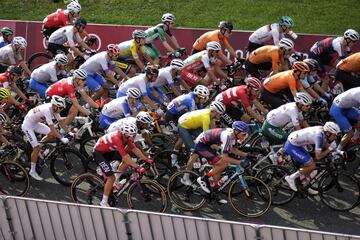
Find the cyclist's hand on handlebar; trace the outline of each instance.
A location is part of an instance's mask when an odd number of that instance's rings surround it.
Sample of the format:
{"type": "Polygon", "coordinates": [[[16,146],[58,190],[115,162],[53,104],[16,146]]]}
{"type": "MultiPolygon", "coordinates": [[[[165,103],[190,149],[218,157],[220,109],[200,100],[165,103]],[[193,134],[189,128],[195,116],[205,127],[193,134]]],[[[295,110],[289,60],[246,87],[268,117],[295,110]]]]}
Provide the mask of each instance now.
{"type": "Polygon", "coordinates": [[[153,164],[155,162],[151,159],[149,158],[145,160],[147,161],[146,162],[149,164],[153,164]]]}
{"type": "Polygon", "coordinates": [[[257,158],[257,154],[255,153],[253,153],[249,152],[248,154],[247,152],[246,158],[251,159],[256,159],[257,158]]]}
{"type": "Polygon", "coordinates": [[[137,170],[140,174],[144,174],[146,171],[146,169],[142,167],[138,167],[137,170]]]}

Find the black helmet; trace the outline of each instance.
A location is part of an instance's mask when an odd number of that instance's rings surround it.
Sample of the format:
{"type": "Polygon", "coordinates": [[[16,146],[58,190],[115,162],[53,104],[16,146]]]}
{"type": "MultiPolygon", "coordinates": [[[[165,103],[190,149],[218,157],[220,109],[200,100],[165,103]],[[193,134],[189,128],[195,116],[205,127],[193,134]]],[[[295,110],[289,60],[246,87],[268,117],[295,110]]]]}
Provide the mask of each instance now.
{"type": "Polygon", "coordinates": [[[22,73],[22,69],[20,67],[12,65],[13,66],[9,66],[6,71],[7,72],[8,72],[15,75],[20,76],[22,73]]]}
{"type": "Polygon", "coordinates": [[[226,21],[222,21],[220,22],[218,27],[221,29],[222,28],[229,30],[231,32],[233,29],[233,24],[230,22],[226,21]]]}
{"type": "Polygon", "coordinates": [[[78,25],[83,28],[85,28],[87,24],[87,22],[83,17],[79,17],[75,22],[74,26],[75,24],[75,26],[78,25]]]}

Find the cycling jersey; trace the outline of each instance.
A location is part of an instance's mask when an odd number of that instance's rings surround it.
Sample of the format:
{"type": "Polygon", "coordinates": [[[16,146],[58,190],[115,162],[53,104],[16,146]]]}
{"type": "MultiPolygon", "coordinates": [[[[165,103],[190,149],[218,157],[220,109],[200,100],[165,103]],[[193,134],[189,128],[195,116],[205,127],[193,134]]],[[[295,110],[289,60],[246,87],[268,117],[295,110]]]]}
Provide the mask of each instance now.
{"type": "Polygon", "coordinates": [[[20,49],[17,53],[13,48],[13,46],[14,45],[10,44],[4,47],[0,48],[0,64],[3,65],[9,66],[12,65],[16,65],[17,61],[21,61],[23,59],[21,55],[21,51],[20,49]]]}
{"type": "Polygon", "coordinates": [[[180,127],[187,129],[193,129],[202,128],[203,131],[207,131],[209,128],[211,123],[215,124],[215,119],[210,119],[210,115],[211,111],[210,109],[200,109],[202,110],[197,110],[183,114],[179,119],[178,122],[180,127]]]}
{"type": "Polygon", "coordinates": [[[88,59],[80,66],[80,70],[81,69],[86,71],[88,75],[92,75],[92,74],[101,72],[102,70],[104,73],[108,73],[109,71],[109,66],[115,68],[116,65],[115,64],[110,58],[108,55],[107,51],[103,51],[92,56],[88,59]]]}
{"type": "Polygon", "coordinates": [[[280,47],[276,46],[272,46],[268,45],[270,46],[264,46],[259,48],[250,53],[249,59],[250,63],[257,64],[265,63],[267,62],[271,62],[272,64],[272,70],[275,71],[279,71],[284,62],[284,58],[280,55],[280,47]]]}
{"type": "Polygon", "coordinates": [[[196,95],[192,92],[190,92],[190,93],[182,95],[179,96],[174,99],[168,104],[167,109],[171,114],[176,115],[181,115],[187,112],[189,112],[193,111],[197,109],[201,109],[202,108],[202,104],[200,104],[196,105],[195,100],[196,95]]]}
{"type": "Polygon", "coordinates": [[[9,85],[11,82],[9,81],[9,77],[10,73],[6,72],[1,74],[0,75],[0,87],[3,87],[9,89],[9,85]]]}
{"type": "Polygon", "coordinates": [[[226,108],[244,106],[244,108],[246,108],[250,106],[250,101],[254,100],[256,96],[249,95],[251,94],[246,93],[246,85],[240,85],[242,86],[233,87],[226,90],[217,95],[216,100],[223,102],[226,107],[226,108]]]}
{"type": "Polygon", "coordinates": [[[345,51],[350,51],[350,48],[341,44],[344,39],[343,37],[329,37],[325,39],[317,42],[311,47],[310,51],[314,54],[319,56],[322,55],[331,55],[335,53],[337,53],[340,58],[344,56],[345,56],[345,51]]]}
{"type": "Polygon", "coordinates": [[[73,82],[73,78],[71,77],[67,77],[69,78],[65,78],[53,84],[47,89],[46,94],[46,95],[51,97],[52,96],[56,95],[58,96],[65,97],[67,96],[72,99],[76,98],[75,93],[76,93],[76,89],[73,82]]]}
{"type": "Polygon", "coordinates": [[[124,148],[128,146],[131,149],[135,148],[135,146],[132,138],[131,137],[127,138],[124,142],[123,137],[124,139],[123,134],[119,129],[118,131],[109,133],[99,138],[94,148],[97,151],[104,153],[111,152],[116,150],[120,153],[121,157],[123,157],[127,155],[127,154],[124,148]]]}
{"type": "Polygon", "coordinates": [[[57,11],[49,15],[43,20],[43,24],[45,28],[58,28],[63,27],[69,25],[70,22],[69,17],[69,12],[66,10],[58,9],[57,11]]]}
{"type": "Polygon", "coordinates": [[[225,48],[229,47],[228,38],[225,38],[227,37],[221,35],[220,30],[213,30],[215,31],[210,31],[203,34],[197,39],[193,45],[193,49],[195,49],[199,51],[201,51],[206,49],[206,44],[211,41],[215,41],[219,43],[225,48]]]}
{"type": "Polygon", "coordinates": [[[167,67],[159,69],[159,73],[157,78],[155,81],[155,82],[150,83],[150,87],[161,87],[167,85],[168,85],[171,87],[175,86],[174,85],[174,82],[172,74],[172,67],[170,66],[167,67]]]}
{"type": "Polygon", "coordinates": [[[49,80],[52,82],[57,82],[58,80],[57,74],[62,73],[64,72],[62,71],[57,70],[55,61],[53,61],[48,63],[47,63],[39,67],[34,70],[33,71],[31,75],[31,79],[33,79],[39,82],[44,83],[48,82],[49,80]]]}
{"type": "Polygon", "coordinates": [[[3,37],[1,35],[0,37],[0,48],[1,48],[10,44],[9,42],[5,42],[3,37]]]}
{"type": "MultiPolygon", "coordinates": [[[[231,147],[235,145],[236,141],[235,136],[232,136],[233,130],[234,129],[228,128],[214,128],[216,129],[211,129],[203,132],[196,138],[195,143],[200,143],[204,144],[209,145],[209,146],[214,144],[219,145],[221,145],[222,153],[227,153],[229,152],[231,147]]],[[[196,145],[195,148],[196,150],[196,145]]]]}
{"type": "Polygon", "coordinates": [[[162,42],[166,42],[165,32],[168,36],[170,36],[171,38],[172,34],[169,29],[166,31],[164,31],[164,24],[162,23],[150,28],[144,31],[147,33],[147,38],[146,36],[145,42],[146,44],[153,43],[156,39],[160,38],[160,39],[162,42]]]}
{"type": "Polygon", "coordinates": [[[295,78],[293,74],[293,70],[290,70],[286,71],[280,72],[264,80],[263,85],[264,88],[271,93],[275,94],[284,89],[289,88],[293,94],[301,87],[301,81],[295,78]]]}
{"type": "Polygon", "coordinates": [[[358,87],[346,91],[342,93],[336,97],[335,98],[333,102],[333,105],[335,105],[341,108],[351,108],[353,107],[358,108],[360,105],[360,87],[358,87]]]}
{"type": "Polygon", "coordinates": [[[266,25],[258,29],[250,35],[249,40],[250,42],[263,45],[267,42],[272,39],[274,44],[274,45],[278,45],[280,40],[285,37],[283,33],[280,33],[280,27],[278,23],[274,23],[272,24],[266,25]]]}
{"type": "Polygon", "coordinates": [[[135,59],[138,59],[139,57],[138,52],[144,53],[145,51],[145,50],[144,46],[137,46],[135,40],[127,40],[129,41],[122,42],[117,45],[119,49],[119,54],[118,52],[117,57],[121,59],[125,59],[131,57],[135,59]]]}
{"type": "Polygon", "coordinates": [[[348,72],[352,72],[357,73],[355,72],[360,72],[360,52],[356,53],[355,53],[340,61],[337,65],[337,69],[348,72]]]}
{"type": "Polygon", "coordinates": [[[116,118],[118,119],[125,116],[126,117],[130,116],[135,109],[135,106],[130,106],[127,96],[122,97],[118,98],[117,98],[104,105],[103,109],[102,109],[101,113],[111,118],[116,118]]]}
{"type": "Polygon", "coordinates": [[[147,74],[141,74],[127,80],[121,84],[119,88],[117,93],[117,97],[126,96],[126,91],[130,88],[136,88],[140,90],[143,96],[148,96],[147,87],[148,81],[146,75],[147,74]]]}
{"type": "Polygon", "coordinates": [[[203,67],[207,69],[210,68],[210,64],[213,62],[215,62],[216,58],[210,59],[208,54],[207,50],[205,50],[200,52],[199,52],[190,56],[184,60],[184,65],[185,65],[184,69],[187,70],[193,70],[197,71],[203,68],[203,67]]]}
{"type": "Polygon", "coordinates": [[[114,132],[121,129],[122,126],[126,124],[132,124],[136,125],[137,121],[135,117],[127,117],[118,120],[112,123],[107,130],[108,133],[114,132]]]}
{"type": "Polygon", "coordinates": [[[65,45],[63,44],[68,43],[70,47],[74,47],[75,46],[75,42],[81,42],[82,40],[78,32],[75,33],[74,30],[74,26],[66,26],[60,28],[54,32],[53,32],[49,38],[48,42],[54,44],[61,45],[65,45]]]}
{"type": "Polygon", "coordinates": [[[325,139],[324,131],[322,126],[315,126],[313,127],[309,127],[296,131],[293,132],[289,135],[288,140],[291,144],[295,146],[302,147],[308,145],[315,145],[315,151],[321,151],[324,143],[325,139]]]}
{"type": "Polygon", "coordinates": [[[283,105],[277,108],[272,110],[267,114],[266,119],[271,125],[275,127],[282,128],[288,124],[290,121],[295,126],[299,126],[299,120],[302,120],[303,118],[302,112],[298,109],[297,105],[295,102],[291,102],[283,105]]]}

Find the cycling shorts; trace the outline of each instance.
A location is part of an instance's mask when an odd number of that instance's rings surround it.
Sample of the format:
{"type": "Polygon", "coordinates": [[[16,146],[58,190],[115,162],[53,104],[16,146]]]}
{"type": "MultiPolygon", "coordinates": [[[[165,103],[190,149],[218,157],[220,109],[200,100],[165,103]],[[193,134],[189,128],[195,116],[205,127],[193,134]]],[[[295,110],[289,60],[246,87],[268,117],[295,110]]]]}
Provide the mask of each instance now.
{"type": "Polygon", "coordinates": [[[110,164],[111,161],[116,160],[121,161],[122,158],[121,157],[118,151],[114,151],[106,153],[101,152],[96,150],[94,150],[93,155],[96,162],[100,167],[104,174],[108,177],[113,176],[114,172],[113,174],[112,168],[110,164]]]}
{"type": "Polygon", "coordinates": [[[160,52],[156,47],[154,44],[150,43],[149,44],[145,44],[144,48],[146,53],[153,59],[155,59],[159,57],[160,56],[160,52]]]}
{"type": "Polygon", "coordinates": [[[90,74],[86,79],[86,84],[89,88],[90,90],[95,91],[99,91],[106,82],[106,81],[103,76],[102,76],[98,73],[93,73],[95,74],[90,74]]]}
{"type": "Polygon", "coordinates": [[[116,66],[122,70],[125,74],[128,74],[131,68],[132,68],[132,64],[131,64],[127,61],[126,60],[119,57],[115,60],[117,61],[114,61],[116,66]]]}
{"type": "Polygon", "coordinates": [[[99,118],[99,122],[101,126],[105,129],[108,129],[110,125],[114,122],[118,120],[117,118],[111,118],[103,114],[100,114],[99,118]]]}
{"type": "Polygon", "coordinates": [[[356,124],[358,119],[360,115],[360,111],[355,108],[341,108],[337,106],[333,103],[330,109],[330,115],[335,121],[339,126],[342,131],[346,133],[350,132],[352,129],[352,125],[356,124]]]}
{"type": "Polygon", "coordinates": [[[60,53],[67,55],[69,54],[68,49],[63,46],[63,45],[52,43],[48,43],[48,45],[47,50],[53,54],[54,56],[60,53]]]}
{"type": "Polygon", "coordinates": [[[222,158],[218,155],[217,151],[212,148],[208,145],[201,142],[197,143],[196,143],[194,147],[194,153],[196,153],[200,156],[206,158],[209,163],[211,164],[215,164],[222,158]]]}
{"type": "Polygon", "coordinates": [[[292,144],[288,141],[286,141],[284,148],[285,152],[289,155],[300,165],[306,165],[312,161],[312,158],[309,152],[303,147],[299,147],[292,144]]]}
{"type": "Polygon", "coordinates": [[[181,71],[180,76],[183,80],[184,80],[189,84],[192,86],[193,86],[197,85],[202,78],[197,72],[194,72],[185,68],[181,71]]]}
{"type": "Polygon", "coordinates": [[[22,125],[22,130],[27,138],[29,142],[33,148],[39,145],[38,141],[36,137],[36,133],[40,134],[45,135],[49,134],[51,131],[49,127],[43,123],[29,124],[25,119],[22,125]]]}
{"type": "Polygon", "coordinates": [[[31,78],[29,82],[29,86],[31,89],[39,94],[41,98],[45,98],[46,97],[46,93],[45,93],[49,86],[47,83],[43,83],[39,82],[34,79],[31,78]]]}
{"type": "Polygon", "coordinates": [[[272,126],[267,120],[265,120],[262,126],[261,131],[262,135],[266,137],[271,143],[275,144],[279,144],[285,142],[290,133],[287,132],[282,130],[282,129],[272,126]]]}
{"type": "Polygon", "coordinates": [[[337,58],[336,55],[324,54],[318,55],[312,52],[309,53],[309,58],[311,58],[317,60],[319,64],[319,69],[317,72],[320,77],[325,77],[327,71],[326,70],[325,66],[329,66],[333,64],[337,58]]]}

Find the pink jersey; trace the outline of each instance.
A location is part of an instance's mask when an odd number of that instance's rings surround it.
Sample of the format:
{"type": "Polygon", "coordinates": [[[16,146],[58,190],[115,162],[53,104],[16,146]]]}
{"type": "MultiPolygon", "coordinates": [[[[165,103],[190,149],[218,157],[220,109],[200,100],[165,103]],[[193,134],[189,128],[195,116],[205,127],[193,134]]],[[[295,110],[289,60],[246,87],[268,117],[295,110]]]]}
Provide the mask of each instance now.
{"type": "Polygon", "coordinates": [[[76,92],[75,86],[73,84],[73,78],[71,77],[67,77],[69,78],[65,78],[53,84],[48,88],[46,92],[47,96],[51,96],[55,95],[63,97],[69,96],[67,97],[71,98],[76,98],[75,94],[76,92]]]}
{"type": "Polygon", "coordinates": [[[246,85],[242,85],[240,86],[230,88],[225,91],[221,93],[222,99],[222,101],[226,107],[236,107],[240,105],[238,104],[242,104],[244,108],[246,108],[250,106],[249,100],[254,100],[254,98],[252,95],[250,98],[246,92],[246,85]]]}
{"type": "Polygon", "coordinates": [[[49,28],[60,28],[68,25],[69,23],[68,11],[60,9],[57,10],[57,11],[47,16],[43,21],[44,27],[49,28]]]}
{"type": "Polygon", "coordinates": [[[126,154],[127,154],[125,150],[126,145],[127,146],[131,149],[135,148],[135,146],[132,138],[127,138],[126,143],[123,142],[123,134],[119,129],[118,131],[112,132],[105,135],[100,138],[97,142],[95,146],[95,150],[101,152],[108,153],[106,152],[111,152],[117,150],[123,158],[126,154]]]}

